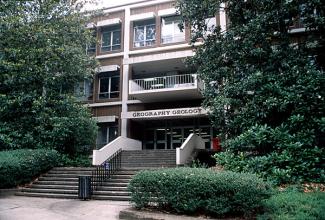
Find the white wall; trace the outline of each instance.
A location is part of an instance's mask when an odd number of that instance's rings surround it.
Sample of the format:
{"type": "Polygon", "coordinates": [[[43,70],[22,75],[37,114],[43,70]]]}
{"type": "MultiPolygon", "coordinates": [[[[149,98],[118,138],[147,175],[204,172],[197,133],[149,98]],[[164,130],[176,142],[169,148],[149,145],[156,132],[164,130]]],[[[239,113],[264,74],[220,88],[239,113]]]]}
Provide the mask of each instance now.
{"type": "Polygon", "coordinates": [[[191,133],[182,145],[181,147],[176,149],[176,163],[177,165],[181,165],[185,164],[192,153],[195,149],[203,149],[205,148],[205,144],[203,139],[199,136],[193,133],[191,133]]]}
{"type": "Polygon", "coordinates": [[[116,152],[120,149],[125,150],[141,150],[142,148],[142,142],[140,141],[120,136],[99,150],[93,150],[93,160],[92,164],[95,165],[100,165],[116,152]]]}

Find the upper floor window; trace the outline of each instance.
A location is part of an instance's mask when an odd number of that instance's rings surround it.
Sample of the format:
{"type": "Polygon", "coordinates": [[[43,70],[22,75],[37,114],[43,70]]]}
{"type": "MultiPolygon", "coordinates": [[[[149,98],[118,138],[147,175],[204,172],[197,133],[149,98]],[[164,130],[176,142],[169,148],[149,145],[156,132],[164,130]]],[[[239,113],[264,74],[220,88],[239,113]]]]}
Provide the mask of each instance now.
{"type": "Polygon", "coordinates": [[[180,42],[185,41],[185,32],[181,31],[179,27],[179,24],[182,22],[179,16],[171,16],[173,17],[168,17],[162,18],[161,38],[161,40],[163,44],[180,42]]]}
{"type": "Polygon", "coordinates": [[[102,30],[101,41],[101,52],[113,51],[121,49],[121,29],[120,25],[117,26],[107,27],[102,30]]]}
{"type": "Polygon", "coordinates": [[[92,98],[93,92],[93,83],[92,81],[87,79],[88,80],[85,80],[76,84],[74,93],[77,98],[81,101],[86,101],[92,98]]]}
{"type": "Polygon", "coordinates": [[[155,20],[154,19],[150,20],[137,22],[134,23],[134,41],[133,46],[136,47],[142,47],[151,46],[155,44],[156,40],[156,29],[155,20]]]}
{"type": "Polygon", "coordinates": [[[117,98],[119,97],[120,89],[120,79],[119,72],[108,72],[104,73],[101,73],[99,76],[99,99],[104,99],[117,98]]]}
{"type": "Polygon", "coordinates": [[[205,23],[207,27],[207,29],[205,35],[205,36],[210,35],[213,33],[217,25],[216,22],[216,17],[212,17],[205,19],[205,23]]]}

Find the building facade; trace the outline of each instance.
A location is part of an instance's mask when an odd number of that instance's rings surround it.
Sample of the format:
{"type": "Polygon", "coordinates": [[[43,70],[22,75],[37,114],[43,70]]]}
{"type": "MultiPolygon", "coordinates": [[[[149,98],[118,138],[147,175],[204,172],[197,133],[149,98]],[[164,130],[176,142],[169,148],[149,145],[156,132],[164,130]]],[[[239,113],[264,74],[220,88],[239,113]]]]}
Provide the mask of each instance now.
{"type": "MultiPolygon", "coordinates": [[[[92,82],[88,81],[83,82],[79,87],[84,96],[82,100],[87,102],[92,113],[98,122],[99,130],[96,144],[98,149],[120,136],[141,140],[143,149],[174,149],[181,146],[190,133],[196,133],[204,139],[206,148],[212,148],[212,140],[215,135],[215,131],[211,126],[208,119],[206,110],[202,109],[202,92],[205,86],[195,73],[195,69],[187,67],[184,62],[187,57],[193,56],[194,48],[190,45],[191,29],[185,25],[185,29],[181,31],[178,26],[182,22],[177,14],[174,0],[153,0],[149,1],[140,1],[131,4],[105,9],[102,16],[98,17],[89,27],[93,29],[97,39],[97,44],[88,47],[88,52],[96,57],[100,63],[100,67],[92,82]]],[[[226,19],[224,12],[219,15],[206,19],[211,29],[217,25],[225,26],[226,19]]]]}

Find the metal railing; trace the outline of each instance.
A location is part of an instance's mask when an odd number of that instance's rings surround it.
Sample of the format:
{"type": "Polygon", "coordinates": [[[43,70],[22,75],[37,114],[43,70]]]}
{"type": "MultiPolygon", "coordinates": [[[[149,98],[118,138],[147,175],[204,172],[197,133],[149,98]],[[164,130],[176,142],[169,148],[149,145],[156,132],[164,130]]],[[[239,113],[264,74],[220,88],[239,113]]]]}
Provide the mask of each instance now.
{"type": "Polygon", "coordinates": [[[139,79],[130,80],[130,90],[131,92],[135,92],[149,90],[167,89],[170,88],[181,88],[192,87],[197,85],[197,74],[185,74],[181,75],[177,75],[169,76],[158,77],[139,79]]]}
{"type": "Polygon", "coordinates": [[[104,182],[111,178],[111,175],[115,173],[117,170],[121,168],[121,155],[122,149],[120,149],[116,152],[104,162],[100,165],[96,166],[96,168],[93,172],[92,170],[91,184],[91,188],[92,192],[96,191],[100,185],[101,186],[102,186],[104,182]]]}

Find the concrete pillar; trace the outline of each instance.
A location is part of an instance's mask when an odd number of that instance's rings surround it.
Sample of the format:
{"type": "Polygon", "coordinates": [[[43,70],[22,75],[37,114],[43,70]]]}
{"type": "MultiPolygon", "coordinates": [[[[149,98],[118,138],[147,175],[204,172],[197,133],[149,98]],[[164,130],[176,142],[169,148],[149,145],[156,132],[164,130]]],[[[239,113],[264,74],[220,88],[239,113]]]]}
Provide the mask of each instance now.
{"type": "MultiPolygon", "coordinates": [[[[126,8],[125,9],[125,14],[124,35],[124,46],[123,67],[123,73],[122,90],[123,88],[122,97],[122,115],[128,111],[127,100],[128,102],[128,96],[129,92],[128,91],[129,71],[129,66],[128,64],[124,64],[124,60],[127,60],[129,57],[129,53],[130,47],[129,49],[130,35],[130,8],[128,7],[126,8]]],[[[124,118],[121,118],[121,136],[127,137],[128,120],[124,118]]]]}

